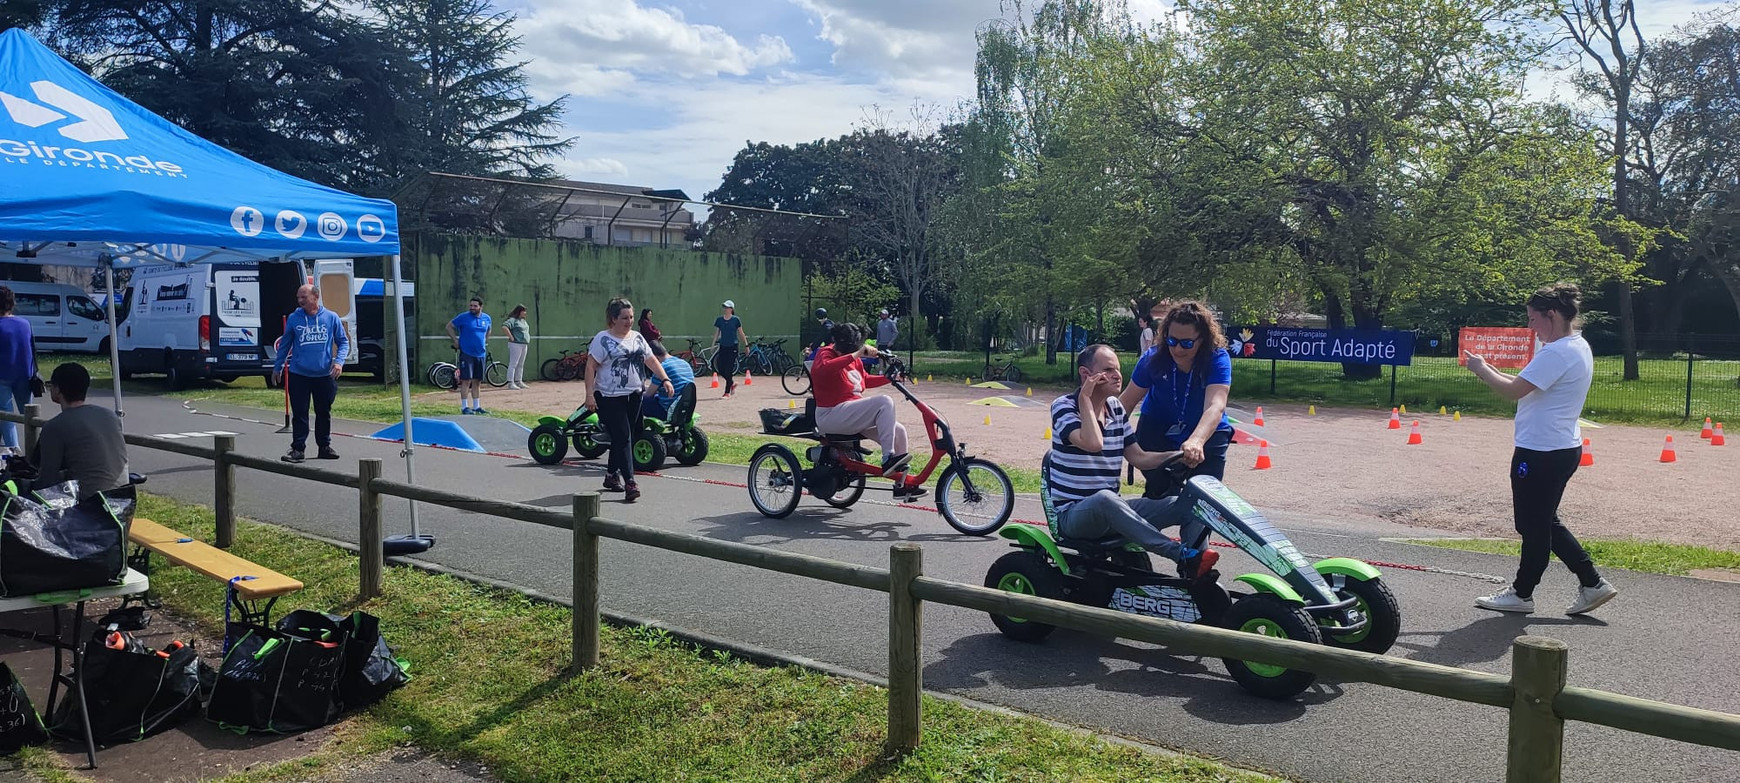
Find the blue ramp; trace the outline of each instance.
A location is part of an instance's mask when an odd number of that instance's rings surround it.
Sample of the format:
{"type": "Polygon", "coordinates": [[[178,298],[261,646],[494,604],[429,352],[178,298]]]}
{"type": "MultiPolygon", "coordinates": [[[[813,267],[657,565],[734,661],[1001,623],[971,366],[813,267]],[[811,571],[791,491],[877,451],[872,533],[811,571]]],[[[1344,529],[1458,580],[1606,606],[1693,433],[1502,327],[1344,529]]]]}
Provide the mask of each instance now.
{"type": "MultiPolygon", "coordinates": [[[[486,452],[485,448],[454,420],[416,417],[412,419],[416,446],[436,446],[478,452],[486,452]]],[[[371,437],[377,439],[404,442],[404,424],[401,422],[373,433],[371,437]]]]}

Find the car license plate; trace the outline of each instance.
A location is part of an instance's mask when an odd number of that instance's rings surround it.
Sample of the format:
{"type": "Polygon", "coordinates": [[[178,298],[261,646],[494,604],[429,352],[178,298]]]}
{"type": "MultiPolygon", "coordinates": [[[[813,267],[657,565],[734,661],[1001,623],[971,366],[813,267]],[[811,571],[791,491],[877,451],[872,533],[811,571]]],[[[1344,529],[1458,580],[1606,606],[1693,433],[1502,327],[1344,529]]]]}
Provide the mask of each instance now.
{"type": "Polygon", "coordinates": [[[233,361],[258,361],[259,355],[253,352],[247,352],[245,353],[233,353],[229,354],[228,358],[233,361]]]}

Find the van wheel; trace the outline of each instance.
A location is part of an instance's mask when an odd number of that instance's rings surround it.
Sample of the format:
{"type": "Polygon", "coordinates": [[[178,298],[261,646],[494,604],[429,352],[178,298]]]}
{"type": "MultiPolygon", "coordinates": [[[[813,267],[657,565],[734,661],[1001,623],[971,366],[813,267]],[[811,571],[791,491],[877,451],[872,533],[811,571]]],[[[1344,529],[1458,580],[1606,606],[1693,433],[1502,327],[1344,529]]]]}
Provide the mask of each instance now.
{"type": "Polygon", "coordinates": [[[170,390],[175,391],[185,390],[188,386],[189,380],[186,373],[178,365],[174,352],[170,351],[165,353],[165,372],[167,384],[170,390]]]}
{"type": "Polygon", "coordinates": [[[111,343],[109,337],[104,337],[100,342],[98,352],[102,357],[106,358],[110,356],[110,349],[111,343]]]}

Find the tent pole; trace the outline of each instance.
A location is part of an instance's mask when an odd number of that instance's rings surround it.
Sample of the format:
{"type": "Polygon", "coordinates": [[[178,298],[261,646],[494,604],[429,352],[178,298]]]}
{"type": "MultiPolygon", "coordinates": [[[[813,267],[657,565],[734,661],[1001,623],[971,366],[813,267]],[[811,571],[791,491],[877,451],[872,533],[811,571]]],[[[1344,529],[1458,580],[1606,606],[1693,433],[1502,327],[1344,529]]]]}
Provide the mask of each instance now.
{"type": "Polygon", "coordinates": [[[125,416],[122,406],[121,378],[118,349],[117,323],[114,300],[114,280],[113,259],[105,254],[102,260],[105,278],[106,298],[106,311],[110,337],[109,346],[113,392],[113,404],[118,418],[125,416]]]}
{"type": "MultiPolygon", "coordinates": [[[[391,261],[397,344],[403,425],[404,429],[404,448],[402,454],[405,460],[408,484],[416,484],[413,460],[414,443],[409,382],[409,371],[403,286],[401,271],[401,255],[394,254],[391,261]]],[[[412,500],[408,502],[413,538],[421,536],[416,502],[412,500]]]]}

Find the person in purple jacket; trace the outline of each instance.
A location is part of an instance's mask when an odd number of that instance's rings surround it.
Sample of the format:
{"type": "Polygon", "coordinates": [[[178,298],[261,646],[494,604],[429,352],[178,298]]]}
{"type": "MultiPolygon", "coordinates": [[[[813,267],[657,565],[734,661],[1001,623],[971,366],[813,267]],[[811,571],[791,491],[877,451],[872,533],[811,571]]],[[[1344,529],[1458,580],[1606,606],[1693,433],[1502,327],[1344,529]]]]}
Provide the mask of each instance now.
{"type": "MultiPolygon", "coordinates": [[[[32,329],[28,319],[13,314],[17,299],[10,287],[0,286],[0,411],[22,413],[32,398],[31,382],[36,376],[37,370],[34,353],[32,329]]],[[[19,454],[19,443],[15,424],[8,421],[0,425],[0,432],[4,445],[19,454]]]]}
{"type": "Polygon", "coordinates": [[[334,313],[321,306],[318,289],[312,285],[302,285],[297,292],[298,309],[289,314],[273,374],[273,383],[286,382],[292,411],[292,445],[282,461],[296,463],[303,462],[309,429],[308,413],[311,400],[315,411],[315,435],[319,459],[338,459],[340,455],[331,447],[331,409],[337,393],[337,383],[350,349],[349,337],[340,318],[334,313]]]}

